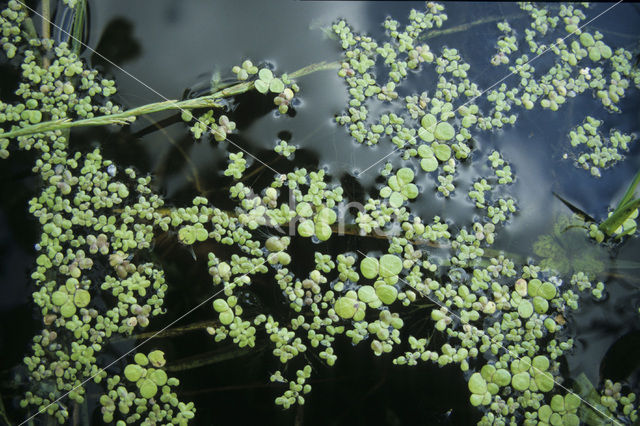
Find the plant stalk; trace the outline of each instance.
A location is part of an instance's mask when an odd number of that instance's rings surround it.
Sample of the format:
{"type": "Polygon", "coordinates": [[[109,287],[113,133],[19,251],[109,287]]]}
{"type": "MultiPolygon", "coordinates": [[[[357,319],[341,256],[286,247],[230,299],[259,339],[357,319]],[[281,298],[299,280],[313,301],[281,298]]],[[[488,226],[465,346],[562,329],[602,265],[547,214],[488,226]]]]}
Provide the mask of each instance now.
{"type": "MultiPolygon", "coordinates": [[[[180,101],[174,100],[168,100],[145,105],[124,111],[119,113],[77,120],[73,120],[68,118],[49,121],[23,127],[17,127],[6,133],[0,133],[0,138],[8,139],[38,133],[67,129],[75,127],[98,126],[113,124],[126,125],[132,123],[139,116],[170,110],[186,110],[202,108],[221,108],[223,104],[217,103],[218,99],[234,96],[253,90],[255,86],[253,80],[236,84],[218,91],[212,94],[197,98],[180,101]]],[[[322,70],[336,69],[340,66],[338,62],[321,62],[307,66],[289,74],[289,78],[298,78],[322,70]]]]}

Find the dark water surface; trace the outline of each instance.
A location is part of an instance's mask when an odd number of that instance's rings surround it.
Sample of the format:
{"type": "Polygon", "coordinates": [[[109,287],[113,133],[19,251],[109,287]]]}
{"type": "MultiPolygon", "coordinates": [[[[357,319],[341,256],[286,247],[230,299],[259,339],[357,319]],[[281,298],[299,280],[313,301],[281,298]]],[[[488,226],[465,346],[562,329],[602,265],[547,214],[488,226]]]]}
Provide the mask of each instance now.
{"type": "MultiPolygon", "coordinates": [[[[410,8],[423,8],[423,2],[227,1],[136,1],[90,1],[90,30],[88,42],[135,78],[86,51],[84,57],[117,81],[119,103],[128,108],[169,98],[177,99],[207,87],[213,72],[220,72],[222,79],[233,77],[230,68],[247,58],[274,63],[277,72],[293,71],[311,63],[340,60],[340,46],[321,31],[338,18],[345,18],[357,32],[367,33],[382,41],[381,21],[389,14],[404,24],[410,8]]],[[[180,400],[196,402],[196,424],[353,425],[472,424],[480,415],[469,405],[467,383],[457,367],[438,368],[430,364],[411,367],[392,366],[391,356],[373,357],[367,343],[354,347],[343,341],[335,346],[340,358],[334,368],[323,367],[309,355],[317,370],[310,381],[313,387],[303,408],[283,411],[272,402],[282,389],[269,384],[268,375],[280,367],[263,340],[262,350],[205,366],[170,373],[181,379],[180,400]]],[[[626,160],[596,179],[561,157],[570,147],[566,134],[588,114],[606,118],[603,134],[611,127],[639,136],[640,100],[637,89],[630,89],[621,104],[624,114],[606,114],[588,92],[556,113],[537,111],[521,113],[515,127],[475,135],[474,158],[481,158],[496,147],[511,164],[517,181],[510,189],[520,208],[508,226],[499,231],[498,248],[525,258],[533,256],[531,246],[538,236],[550,232],[557,215],[571,212],[551,194],[555,191],[598,219],[606,217],[607,208],[620,198],[627,183],[640,166],[639,148],[633,142],[626,160]]],[[[335,182],[341,182],[348,196],[362,199],[366,193],[376,196],[380,184],[379,165],[355,178],[355,171],[363,170],[394,148],[384,140],[373,148],[357,145],[332,118],[343,109],[347,99],[345,87],[334,71],[322,71],[299,79],[301,104],[295,108],[295,117],[276,117],[270,100],[252,94],[239,96],[230,115],[238,124],[238,132],[229,139],[282,172],[296,167],[325,168],[335,182]],[[272,150],[281,136],[299,147],[292,162],[277,158],[272,150]]],[[[173,117],[169,114],[149,120],[142,117],[128,129],[77,129],[72,134],[72,143],[80,148],[100,142],[107,156],[154,175],[154,184],[170,204],[181,205],[203,191],[216,206],[228,206],[228,178],[221,177],[230,143],[193,142],[182,122],[155,128],[155,123],[173,117]]],[[[640,262],[638,238],[633,238],[611,253],[603,251],[608,297],[602,303],[583,299],[579,311],[570,318],[570,328],[576,335],[576,348],[566,358],[566,374],[573,378],[584,372],[594,384],[604,377],[626,381],[637,390],[640,377],[637,360],[640,328],[639,267],[628,268],[627,261],[640,262]]],[[[19,154],[0,165],[0,280],[4,294],[0,300],[0,366],[5,371],[20,362],[38,325],[32,324],[29,277],[38,230],[27,214],[27,201],[36,191],[28,154],[19,154]]],[[[211,294],[205,251],[195,256],[174,242],[158,246],[171,290],[167,299],[168,314],[152,321],[149,330],[159,330],[211,294]]],[[[422,194],[410,207],[426,221],[436,214],[450,219],[459,226],[469,224],[474,211],[467,195],[469,184],[477,175],[488,175],[484,160],[458,169],[456,194],[448,201],[436,195],[434,176],[418,174],[422,194]]],[[[457,48],[471,66],[470,79],[486,88],[505,75],[489,64],[498,32],[493,22],[428,40],[433,52],[444,46],[457,48]]],[[[212,358],[230,348],[199,331],[147,343],[145,352],[157,346],[166,352],[169,370],[191,360],[212,358]]],[[[623,4],[592,24],[610,45],[633,49],[640,37],[640,13],[637,4],[623,4]]],[[[484,17],[505,16],[518,31],[527,20],[515,3],[448,3],[446,29],[484,17]]],[[[309,266],[315,245],[302,243],[295,249],[294,264],[309,266]]],[[[105,363],[131,348],[135,342],[116,343],[100,359],[105,363]]],[[[205,306],[179,324],[211,320],[215,314],[205,306]]],[[[332,238],[334,250],[356,249],[355,238],[332,238]]],[[[411,83],[410,91],[429,90],[431,80],[422,76],[411,83]]],[[[429,326],[424,310],[409,327],[409,331],[429,326]]],[[[9,412],[20,418],[9,395],[2,395],[9,412]]],[[[267,169],[255,177],[259,183],[273,176],[267,169]]],[[[591,17],[608,6],[600,3],[588,11],[591,17]]],[[[393,166],[404,163],[392,155],[393,166]]],[[[100,423],[97,409],[92,421],[100,423]]]]}

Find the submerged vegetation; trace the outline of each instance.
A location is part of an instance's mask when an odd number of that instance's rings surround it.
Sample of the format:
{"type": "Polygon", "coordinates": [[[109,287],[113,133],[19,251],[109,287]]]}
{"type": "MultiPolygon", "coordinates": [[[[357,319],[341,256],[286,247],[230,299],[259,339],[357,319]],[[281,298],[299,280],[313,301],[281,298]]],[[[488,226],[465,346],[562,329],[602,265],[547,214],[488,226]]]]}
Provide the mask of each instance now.
{"type": "MultiPolygon", "coordinates": [[[[283,386],[274,403],[287,409],[313,396],[311,381],[319,365],[339,363],[338,340],[369,346],[372,353],[398,365],[457,365],[468,382],[469,402],[481,412],[480,424],[578,424],[584,422],[627,424],[638,421],[636,396],[623,385],[609,381],[596,388],[585,380],[569,381],[561,374],[561,358],[574,347],[574,336],[566,323],[585,297],[603,298],[601,253],[624,238],[634,238],[638,201],[633,199],[637,177],[610,218],[599,224],[584,218],[560,219],[551,235],[541,236],[532,249],[541,261],[524,260],[492,248],[500,231],[519,211],[512,187],[517,175],[500,151],[477,151],[473,136],[516,124],[519,115],[533,109],[559,110],[590,91],[607,113],[616,112],[627,91],[640,87],[640,74],[629,51],[607,45],[603,34],[589,30],[586,7],[571,4],[552,9],[522,3],[531,24],[520,33],[503,21],[496,25],[503,34],[489,63],[512,72],[512,77],[484,90],[470,79],[471,67],[454,47],[435,52],[427,43],[429,33],[447,23],[444,5],[428,2],[424,10],[412,10],[405,25],[390,17],[383,22],[388,39],[377,41],[338,19],[330,29],[344,52],[340,62],[314,64],[294,72],[278,74],[269,64],[254,65],[249,59],[229,70],[238,81],[193,99],[159,102],[128,110],[110,100],[118,85],[88,67],[71,44],[57,44],[35,31],[27,5],[12,0],[1,14],[3,51],[21,76],[13,98],[0,102],[0,158],[8,162],[19,149],[34,153],[33,173],[41,180],[40,193],[29,202],[29,212],[41,227],[32,279],[41,328],[23,361],[29,374],[20,382],[25,420],[42,414],[68,423],[72,404],[86,402],[88,381],[101,385],[100,410],[105,423],[184,424],[198,416],[196,405],[182,399],[179,380],[167,375],[164,354],[152,344],[108,362],[98,356],[118,336],[132,336],[166,313],[165,298],[170,286],[152,243],[167,232],[187,248],[206,248],[212,295],[193,309],[206,304],[214,320],[205,330],[217,342],[227,340],[241,348],[253,348],[265,336],[280,368],[264,377],[283,386]],[[344,81],[350,98],[343,111],[336,111],[335,121],[360,145],[394,144],[393,152],[359,173],[381,173],[376,197],[367,196],[353,216],[349,211],[355,204],[324,170],[298,168],[282,175],[228,138],[239,130],[225,100],[254,90],[270,98],[281,115],[291,113],[304,90],[295,79],[321,70],[334,70],[344,81]],[[171,206],[153,188],[151,177],[107,158],[100,148],[72,149],[69,142],[73,127],[130,124],[140,116],[167,110],[179,111],[196,143],[231,142],[225,175],[235,181],[227,193],[235,208],[225,210],[199,195],[186,205],[171,206]],[[413,203],[430,198],[451,198],[462,186],[459,168],[472,162],[485,162],[489,175],[472,177],[465,200],[476,209],[466,222],[412,214],[413,203]],[[253,282],[261,276],[272,277],[282,305],[256,313],[249,308],[253,282]],[[295,239],[308,239],[315,244],[314,268],[301,273],[290,246],[295,239]],[[400,96],[411,74],[432,72],[437,76],[422,92],[400,96]],[[429,331],[407,331],[407,310],[415,306],[430,323],[429,331]],[[260,167],[274,172],[267,186],[250,186],[245,177],[260,167]],[[347,251],[334,240],[355,228],[357,248],[347,251]],[[543,53],[553,58],[550,66],[537,68],[535,59],[543,53]],[[367,245],[369,236],[384,239],[384,251],[367,245]]],[[[589,117],[569,135],[573,146],[587,145],[588,153],[575,153],[576,161],[596,176],[620,160],[634,137],[612,130],[608,140],[598,133],[603,120],[589,117]]],[[[273,149],[295,165],[296,145],[280,138],[273,149]]]]}

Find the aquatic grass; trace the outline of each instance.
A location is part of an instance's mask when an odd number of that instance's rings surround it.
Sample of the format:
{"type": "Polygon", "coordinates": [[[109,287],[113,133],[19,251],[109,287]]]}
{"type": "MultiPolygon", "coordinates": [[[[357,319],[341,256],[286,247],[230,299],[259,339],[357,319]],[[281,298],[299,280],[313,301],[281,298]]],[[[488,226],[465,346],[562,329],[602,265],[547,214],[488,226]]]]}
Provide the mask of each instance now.
{"type": "Polygon", "coordinates": [[[621,236],[635,232],[636,227],[634,217],[637,216],[637,210],[640,206],[640,198],[633,199],[637,185],[640,181],[640,170],[634,177],[622,198],[611,213],[609,217],[598,226],[599,230],[610,236],[616,235],[621,236]]]}

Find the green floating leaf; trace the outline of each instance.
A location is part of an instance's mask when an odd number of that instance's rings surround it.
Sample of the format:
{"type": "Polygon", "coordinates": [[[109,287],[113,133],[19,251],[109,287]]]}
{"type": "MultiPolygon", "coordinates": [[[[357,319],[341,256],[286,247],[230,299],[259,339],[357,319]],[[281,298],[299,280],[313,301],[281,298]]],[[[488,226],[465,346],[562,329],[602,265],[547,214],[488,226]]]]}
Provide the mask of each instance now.
{"type": "Polygon", "coordinates": [[[418,187],[415,184],[411,183],[403,187],[402,191],[401,192],[403,195],[409,199],[413,199],[417,197],[419,193],[418,187]]]}
{"type": "Polygon", "coordinates": [[[263,94],[266,94],[269,90],[269,84],[261,80],[256,80],[255,83],[255,87],[257,91],[263,94]]]}
{"type": "Polygon", "coordinates": [[[376,291],[372,286],[366,285],[368,286],[363,286],[358,289],[358,298],[365,303],[370,303],[374,302],[379,299],[377,295],[376,296],[376,291]]]}
{"type": "Polygon", "coordinates": [[[151,352],[150,352],[148,356],[148,358],[151,363],[154,367],[163,367],[166,363],[166,361],[164,357],[164,353],[160,350],[155,350],[151,352]]]}
{"type": "Polygon", "coordinates": [[[127,379],[128,380],[132,382],[136,382],[143,376],[145,372],[144,368],[136,364],[130,364],[125,367],[124,371],[124,375],[127,379]]]}
{"type": "Polygon", "coordinates": [[[280,93],[284,91],[285,87],[284,83],[279,78],[275,78],[269,82],[269,90],[274,93],[280,93]]]}
{"type": "Polygon", "coordinates": [[[320,222],[325,223],[329,225],[333,224],[337,220],[337,216],[336,212],[332,209],[324,207],[318,213],[315,220],[317,224],[318,223],[320,222]]]}
{"type": "Polygon", "coordinates": [[[534,310],[532,303],[527,300],[522,300],[518,306],[518,314],[523,318],[528,318],[533,314],[534,310]]]}
{"type": "Polygon", "coordinates": [[[514,375],[511,382],[513,388],[517,390],[522,392],[528,389],[530,384],[530,377],[529,373],[525,372],[521,372],[514,375]]]}
{"type": "Polygon", "coordinates": [[[421,120],[421,126],[426,130],[432,133],[435,132],[437,121],[436,117],[434,115],[430,114],[426,114],[421,120]]]}
{"type": "Polygon", "coordinates": [[[297,229],[298,229],[299,236],[300,235],[304,237],[310,237],[314,234],[315,230],[315,226],[312,220],[302,220],[304,221],[300,222],[297,229]]]}
{"type": "Polygon", "coordinates": [[[139,384],[140,394],[142,397],[147,399],[151,398],[155,396],[158,390],[157,386],[152,380],[148,379],[143,379],[139,384]]]}
{"type": "Polygon", "coordinates": [[[344,319],[349,319],[353,317],[356,311],[356,307],[354,305],[354,300],[350,298],[346,297],[342,297],[335,301],[334,308],[337,315],[344,319]]]}
{"type": "Polygon", "coordinates": [[[398,256],[390,254],[384,254],[380,259],[380,277],[390,277],[397,276],[401,272],[403,267],[401,258],[398,256]]]}
{"type": "Polygon", "coordinates": [[[471,393],[475,394],[484,395],[487,391],[487,384],[485,380],[480,373],[477,372],[472,374],[468,382],[468,387],[471,393]]]}
{"type": "Polygon", "coordinates": [[[434,143],[432,147],[436,156],[438,160],[444,162],[448,161],[451,156],[451,149],[448,145],[444,144],[434,143]]]}
{"type": "Polygon", "coordinates": [[[150,380],[154,382],[157,386],[162,386],[166,384],[168,379],[168,376],[163,370],[157,369],[152,372],[148,376],[150,380]]]}
{"type": "Polygon", "coordinates": [[[258,74],[259,80],[261,80],[267,83],[268,83],[273,79],[273,75],[272,71],[267,68],[263,68],[261,69],[260,69],[258,74]]]}
{"type": "Polygon", "coordinates": [[[423,158],[420,163],[422,169],[427,172],[432,172],[438,169],[438,160],[433,156],[429,157],[431,158],[423,158]]]}
{"type": "Polygon", "coordinates": [[[65,304],[66,303],[68,299],[68,295],[66,292],[60,291],[56,291],[52,293],[51,298],[52,303],[57,306],[61,306],[65,304]]]}
{"type": "Polygon", "coordinates": [[[401,207],[404,201],[404,198],[400,192],[392,192],[392,193],[389,198],[389,203],[392,207],[397,208],[401,207]]]}
{"type": "Polygon", "coordinates": [[[396,288],[390,285],[382,284],[375,289],[377,297],[385,304],[388,305],[392,304],[396,299],[398,294],[396,288]]]}
{"type": "Polygon", "coordinates": [[[406,168],[401,168],[396,174],[400,187],[403,187],[413,181],[414,177],[414,173],[411,169],[404,167],[406,168]]]}
{"type": "Polygon", "coordinates": [[[447,141],[453,139],[455,135],[455,131],[453,127],[449,123],[445,122],[441,122],[437,124],[434,134],[435,138],[443,141],[447,141]]]}
{"type": "Polygon", "coordinates": [[[317,238],[321,241],[327,241],[330,237],[332,233],[332,230],[330,225],[324,222],[317,222],[315,225],[315,234],[317,238]]]}
{"type": "Polygon", "coordinates": [[[77,289],[74,295],[74,303],[77,307],[81,308],[85,307],[89,304],[91,299],[90,294],[87,290],[81,289],[77,289]]]}
{"type": "Polygon", "coordinates": [[[374,258],[367,257],[362,260],[360,265],[360,269],[364,277],[370,279],[376,278],[378,276],[379,266],[378,260],[374,258]]]}

